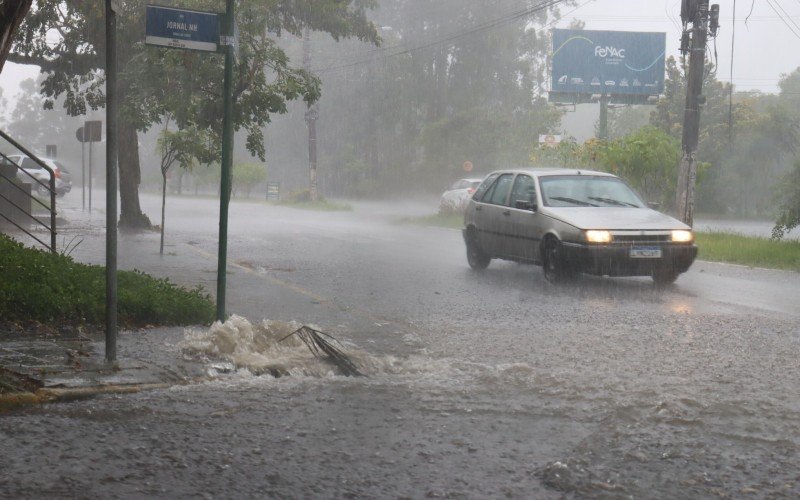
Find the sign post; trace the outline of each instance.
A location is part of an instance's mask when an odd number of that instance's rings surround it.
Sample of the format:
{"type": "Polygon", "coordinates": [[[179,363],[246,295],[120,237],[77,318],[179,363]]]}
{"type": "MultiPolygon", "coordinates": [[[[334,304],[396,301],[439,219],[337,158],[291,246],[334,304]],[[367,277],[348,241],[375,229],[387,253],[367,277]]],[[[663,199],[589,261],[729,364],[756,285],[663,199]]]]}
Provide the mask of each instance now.
{"type": "Polygon", "coordinates": [[[227,231],[228,213],[231,189],[233,137],[232,105],[233,63],[235,45],[234,28],[234,0],[227,0],[225,18],[225,43],[224,47],[225,55],[223,99],[223,122],[220,209],[218,262],[217,297],[217,320],[221,322],[225,321],[227,251],[227,231]]]}
{"type": "Polygon", "coordinates": [[[82,210],[86,209],[85,202],[86,195],[85,188],[85,179],[86,175],[85,160],[85,146],[84,131],[84,127],[81,127],[76,130],[76,137],[79,142],[81,142],[81,156],[82,160],[81,169],[81,179],[82,201],[82,210]]]}
{"type": "Polygon", "coordinates": [[[233,71],[234,57],[238,43],[235,23],[234,0],[226,0],[226,13],[222,15],[216,13],[196,11],[149,5],[147,7],[145,44],[174,48],[213,52],[223,51],[225,57],[223,91],[223,124],[221,162],[220,208],[217,283],[217,305],[216,316],[219,321],[225,321],[228,214],[232,180],[231,176],[234,135],[233,130],[233,71]]]}

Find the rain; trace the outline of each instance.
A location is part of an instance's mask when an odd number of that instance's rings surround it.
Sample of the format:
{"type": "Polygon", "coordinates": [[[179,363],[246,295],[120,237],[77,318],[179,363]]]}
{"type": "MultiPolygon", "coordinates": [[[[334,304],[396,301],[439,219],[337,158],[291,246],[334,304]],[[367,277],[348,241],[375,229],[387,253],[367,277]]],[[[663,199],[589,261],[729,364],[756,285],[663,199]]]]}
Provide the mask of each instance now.
{"type": "MultiPolygon", "coordinates": [[[[301,6],[236,0],[236,44],[221,31],[206,49],[192,37],[160,39],[142,1],[118,2],[118,169],[116,223],[119,315],[115,359],[109,359],[103,274],[92,293],[56,281],[71,264],[108,265],[108,142],[102,1],[86,6],[49,0],[32,3],[14,35],[0,75],[0,249],[0,441],[0,498],[76,497],[479,498],[794,498],[800,495],[800,364],[799,140],[800,45],[800,7],[790,1],[720,2],[718,13],[702,0],[644,7],[634,1],[327,0],[301,6]],[[699,78],[680,51],[703,21],[707,49],[699,78]],[[687,92],[702,85],[696,146],[687,154],[687,92]],[[229,49],[233,66],[231,144],[225,144],[224,54],[229,49]],[[548,193],[548,183],[577,179],[613,189],[600,195],[585,187],[548,193]],[[38,306],[65,290],[75,296],[51,313],[38,306]],[[230,205],[225,207],[224,150],[230,145],[230,205]],[[156,278],[143,297],[127,287],[144,276],[156,278]],[[612,68],[591,84],[594,58],[612,68]],[[588,48],[592,61],[557,56],[588,48]],[[656,61],[633,45],[655,44],[656,61]],[[45,16],[48,6],[61,8],[67,16],[45,16]],[[15,276],[44,276],[40,283],[21,282],[15,276]],[[680,175],[691,160],[697,178],[680,175]],[[750,46],[766,52],[756,66],[750,46]],[[49,271],[28,275],[27,263],[49,271]],[[183,320],[198,309],[204,320],[183,320]]],[[[165,21],[173,31],[195,32],[227,7],[224,1],[156,5],[190,17],[165,21]]]]}

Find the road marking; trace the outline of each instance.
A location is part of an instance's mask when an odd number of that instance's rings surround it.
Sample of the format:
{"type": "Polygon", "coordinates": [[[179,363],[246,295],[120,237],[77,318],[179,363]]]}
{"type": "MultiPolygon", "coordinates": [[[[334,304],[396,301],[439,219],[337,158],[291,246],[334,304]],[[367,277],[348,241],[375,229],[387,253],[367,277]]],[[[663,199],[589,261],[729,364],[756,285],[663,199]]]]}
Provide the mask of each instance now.
{"type": "MultiPolygon", "coordinates": [[[[326,297],[320,295],[294,284],[269,275],[252,267],[243,265],[234,261],[228,260],[228,265],[258,277],[265,279],[274,285],[281,286],[312,299],[316,302],[322,304],[332,307],[340,311],[355,315],[368,320],[376,325],[380,324],[384,326],[391,324],[399,328],[404,332],[415,331],[414,325],[403,323],[374,315],[368,311],[354,307],[350,308],[339,305],[334,301],[326,297]]],[[[193,245],[187,244],[188,247],[198,254],[210,260],[216,260],[218,256],[193,245]]]]}
{"type": "MultiPolygon", "coordinates": [[[[234,261],[228,260],[228,265],[253,275],[261,277],[276,285],[285,287],[295,292],[308,297],[320,303],[333,303],[327,298],[314,293],[301,287],[296,285],[261,272],[254,268],[240,264],[234,261]]],[[[192,245],[188,245],[190,249],[202,256],[212,260],[218,259],[216,255],[196,247],[192,245]]]]}

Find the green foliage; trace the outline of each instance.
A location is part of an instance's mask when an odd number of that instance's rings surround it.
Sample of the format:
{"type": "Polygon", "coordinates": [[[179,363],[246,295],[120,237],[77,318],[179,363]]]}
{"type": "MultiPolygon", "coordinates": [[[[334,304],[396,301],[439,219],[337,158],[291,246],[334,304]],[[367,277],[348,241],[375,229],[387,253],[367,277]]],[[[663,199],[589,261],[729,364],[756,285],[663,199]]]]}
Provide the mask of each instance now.
{"type": "Polygon", "coordinates": [[[777,241],[766,238],[753,237],[727,233],[714,232],[710,233],[696,233],[696,243],[698,247],[698,258],[704,260],[731,263],[750,266],[800,271],[800,241],[777,241]]]}
{"type": "Polygon", "coordinates": [[[265,165],[258,163],[247,162],[234,165],[233,170],[233,188],[234,192],[242,191],[245,197],[249,197],[252,189],[257,185],[263,183],[267,180],[267,169],[265,165]]]}
{"type": "Polygon", "coordinates": [[[800,225],[800,160],[796,161],[793,169],[785,178],[781,185],[779,197],[780,202],[779,209],[779,214],[772,232],[773,239],[781,239],[787,233],[800,225]]]}
{"type": "Polygon", "coordinates": [[[660,202],[665,207],[674,199],[678,165],[681,154],[680,144],[677,139],[652,126],[648,126],[619,139],[607,142],[599,151],[597,161],[606,170],[625,179],[648,201],[660,202]]]}
{"type": "MultiPolygon", "coordinates": [[[[102,325],[105,317],[105,269],[100,266],[93,266],[76,263],[69,257],[28,248],[4,235],[0,236],[0,317],[12,321],[35,321],[52,325],[69,324],[102,325]]],[[[199,287],[191,290],[180,288],[165,279],[156,279],[137,271],[119,271],[118,276],[118,315],[120,323],[125,326],[207,324],[213,321],[215,310],[209,298],[199,287]]]]}
{"type": "Polygon", "coordinates": [[[530,157],[532,164],[538,167],[586,167],[583,163],[584,157],[584,148],[590,143],[588,142],[582,146],[578,144],[572,137],[568,139],[564,139],[555,146],[537,145],[530,157]]]}
{"type": "MultiPolygon", "coordinates": [[[[395,195],[421,190],[433,192],[465,174],[461,167],[466,160],[472,161],[477,176],[502,167],[527,164],[532,138],[557,128],[560,112],[542,99],[549,48],[548,30],[537,30],[556,16],[556,8],[543,9],[523,18],[461,37],[450,36],[522,8],[519,0],[400,0],[382,3],[376,17],[380,25],[392,27],[383,31],[387,46],[404,46],[416,40],[423,48],[385,57],[377,53],[374,60],[351,65],[337,56],[330,51],[321,53],[311,66],[318,67],[325,82],[325,94],[320,104],[319,131],[336,130],[335,136],[320,142],[320,170],[325,188],[338,194],[395,195]],[[426,46],[428,41],[447,40],[426,46]]],[[[306,127],[297,119],[293,131],[295,137],[306,127]]],[[[352,44],[353,53],[375,53],[352,44]]],[[[293,140],[287,131],[286,141],[293,140]]]]}
{"type": "MultiPolygon", "coordinates": [[[[126,212],[138,210],[139,164],[135,131],[145,131],[171,112],[180,130],[197,129],[220,135],[222,118],[223,56],[216,54],[151,47],[143,44],[146,0],[126,0],[118,2],[117,25],[120,111],[120,165],[121,222],[141,220],[140,214],[126,212]]],[[[309,104],[320,97],[320,80],[306,71],[292,66],[288,57],[274,40],[284,32],[299,36],[304,28],[326,32],[336,39],[351,37],[374,43],[379,41],[375,27],[366,17],[366,11],[376,6],[375,0],[323,0],[292,2],[265,2],[258,0],[240,0],[235,3],[239,34],[239,51],[234,72],[234,129],[246,131],[246,144],[249,152],[263,161],[265,153],[262,129],[274,114],[286,113],[288,101],[300,99],[309,104]]],[[[58,0],[41,0],[33,7],[20,28],[9,61],[38,65],[47,76],[42,83],[42,93],[50,99],[45,105],[52,107],[54,97],[65,96],[63,104],[68,114],[75,116],[104,105],[104,2],[100,0],[65,2],[58,0]]],[[[205,11],[221,11],[223,2],[207,0],[180,0],[173,6],[205,11]]]]}
{"type": "MultiPolygon", "coordinates": [[[[707,66],[702,91],[707,100],[701,110],[701,124],[697,158],[707,166],[699,175],[702,180],[697,187],[696,198],[697,210],[749,217],[774,213],[774,189],[791,167],[796,147],[800,138],[800,100],[796,95],[800,87],[800,69],[783,77],[780,83],[781,93],[776,96],[733,92],[733,107],[729,107],[732,88],[729,84],[718,81],[709,62],[707,66]],[[729,125],[729,113],[733,126],[729,125]]],[[[670,57],[667,62],[667,73],[664,96],[651,114],[650,123],[677,139],[681,139],[686,90],[683,64],[670,57]]]]}

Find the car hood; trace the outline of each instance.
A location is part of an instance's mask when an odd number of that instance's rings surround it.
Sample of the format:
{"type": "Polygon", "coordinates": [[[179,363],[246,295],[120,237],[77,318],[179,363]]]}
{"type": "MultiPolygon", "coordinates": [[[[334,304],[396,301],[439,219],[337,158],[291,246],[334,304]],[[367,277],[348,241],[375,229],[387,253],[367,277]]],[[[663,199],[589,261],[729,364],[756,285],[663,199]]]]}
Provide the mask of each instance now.
{"type": "Polygon", "coordinates": [[[542,212],[573,226],[582,229],[631,230],[659,230],[690,229],[690,227],[674,218],[648,208],[620,207],[543,207],[542,212]]]}

